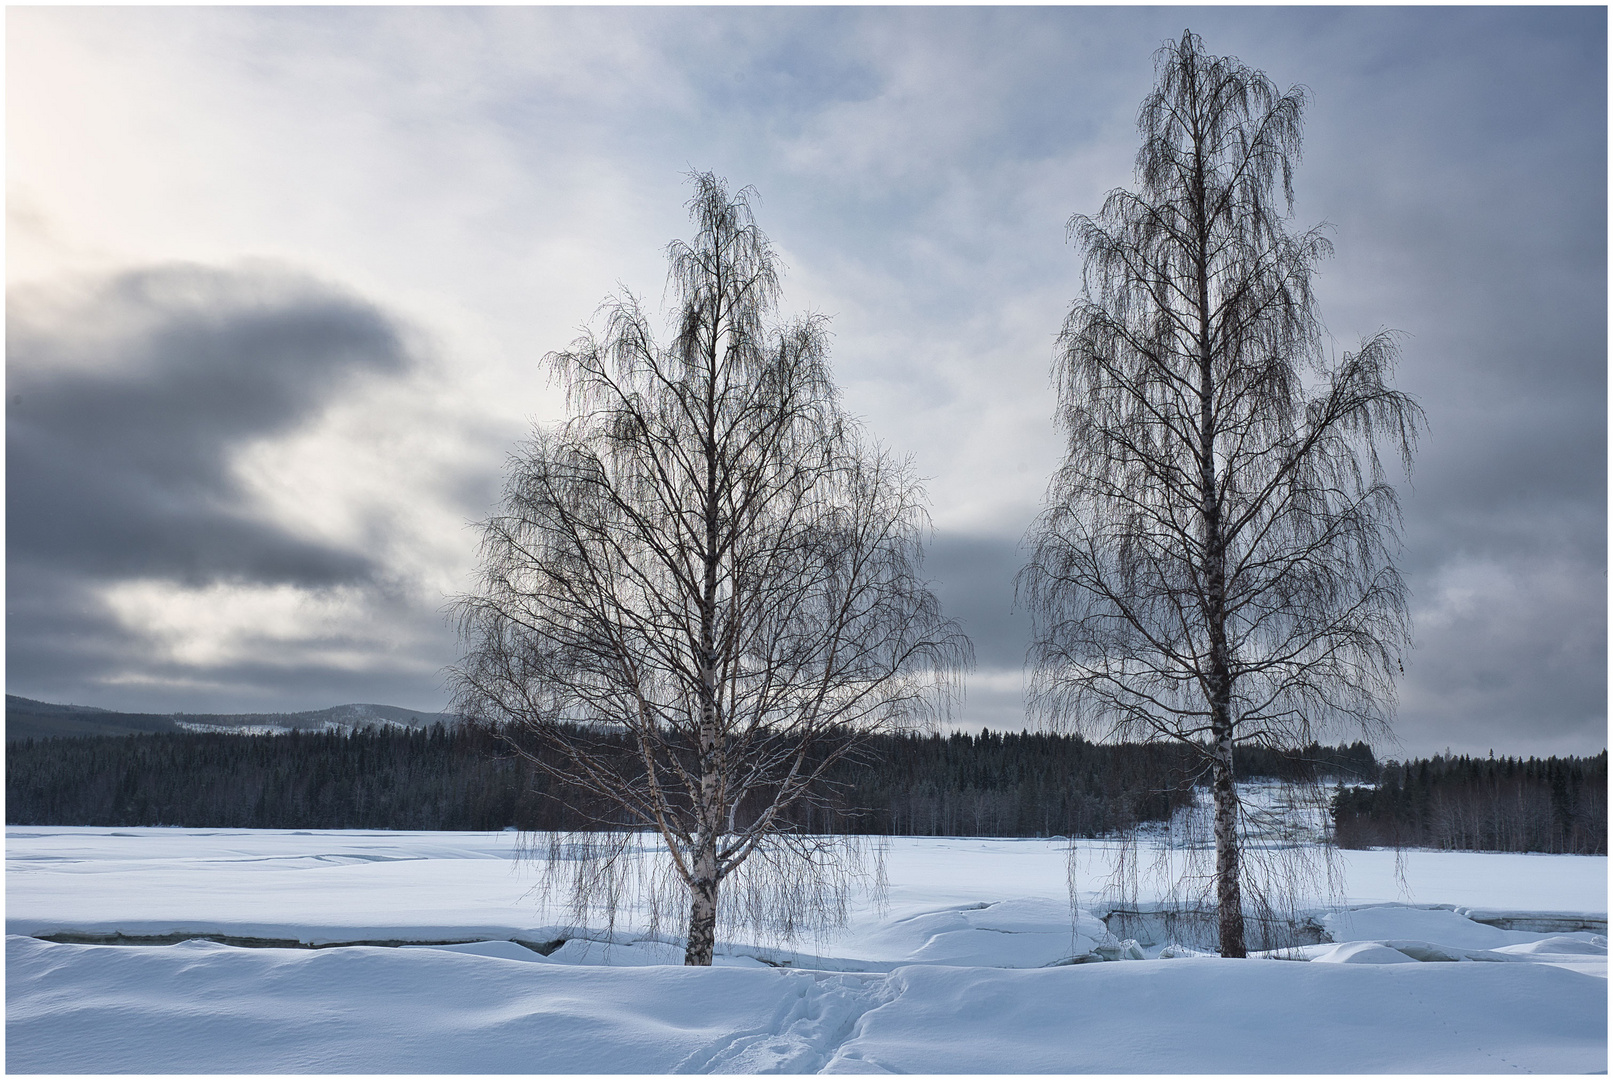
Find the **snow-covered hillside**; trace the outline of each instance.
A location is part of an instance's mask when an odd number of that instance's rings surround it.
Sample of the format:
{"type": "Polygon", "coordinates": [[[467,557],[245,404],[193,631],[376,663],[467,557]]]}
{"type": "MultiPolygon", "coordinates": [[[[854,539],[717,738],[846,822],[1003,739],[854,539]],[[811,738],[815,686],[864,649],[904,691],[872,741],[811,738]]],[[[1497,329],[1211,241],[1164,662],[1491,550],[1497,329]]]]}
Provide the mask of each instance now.
{"type": "MultiPolygon", "coordinates": [[[[1163,940],[1117,941],[1104,886],[1116,847],[1087,843],[1070,866],[1059,841],[898,839],[889,846],[887,906],[863,905],[841,933],[790,947],[726,941],[713,970],[682,969],[679,945],[620,925],[614,935],[564,924],[535,907],[532,870],[514,859],[514,834],[245,832],[216,830],[13,828],[7,830],[7,1066],[11,1071],[622,1072],[709,1071],[1108,1072],[1597,1071],[1606,1069],[1606,858],[1421,852],[1355,852],[1342,853],[1343,897],[1307,899],[1325,940],[1292,953],[1308,960],[1224,961],[1163,940]],[[1066,873],[1076,878],[1080,907],[1072,923],[1066,873]],[[1168,959],[1081,961],[1163,953],[1168,959]]],[[[1136,902],[1143,908],[1164,898],[1163,883],[1142,875],[1136,902]]]]}
{"type": "Polygon", "coordinates": [[[450,714],[424,712],[392,706],[369,704],[346,704],[322,710],[283,714],[251,714],[225,715],[185,718],[182,713],[173,717],[176,726],[184,731],[263,735],[284,734],[293,731],[348,733],[374,728],[416,729],[439,723],[452,727],[458,723],[458,717],[450,714]]]}

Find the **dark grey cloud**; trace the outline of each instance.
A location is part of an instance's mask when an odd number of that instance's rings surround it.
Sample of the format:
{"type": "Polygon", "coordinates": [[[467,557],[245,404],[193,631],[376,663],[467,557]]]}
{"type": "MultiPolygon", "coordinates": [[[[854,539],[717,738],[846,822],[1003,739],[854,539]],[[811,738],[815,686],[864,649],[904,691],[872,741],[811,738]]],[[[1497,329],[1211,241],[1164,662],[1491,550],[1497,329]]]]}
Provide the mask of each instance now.
{"type": "MultiPolygon", "coordinates": [[[[232,456],[246,445],[294,432],[369,379],[399,377],[413,365],[405,333],[386,312],[341,290],[284,269],[173,265],[142,269],[92,281],[13,291],[7,299],[7,659],[9,688],[78,700],[97,696],[118,707],[175,708],[174,686],[203,685],[215,700],[259,700],[266,708],[290,695],[304,702],[313,687],[360,684],[375,672],[265,658],[261,666],[186,664],[119,620],[104,591],[121,582],[154,580],[192,589],[216,586],[360,587],[368,599],[418,622],[373,554],[300,536],[256,506],[232,469],[232,456]],[[135,686],[109,692],[105,684],[132,674],[135,686]]],[[[352,646],[353,642],[311,640],[303,648],[352,646]]]]}
{"type": "Polygon", "coordinates": [[[1023,696],[1024,665],[1032,634],[1029,615],[1015,603],[1014,580],[1023,559],[1016,536],[938,531],[927,549],[924,570],[949,617],[956,619],[975,647],[977,667],[966,682],[966,695],[953,720],[962,729],[1018,730],[1035,725],[1025,710],[1023,696]]]}
{"type": "Polygon", "coordinates": [[[313,417],[355,375],[399,375],[410,362],[399,330],[378,308],[310,280],[278,270],[172,266],[134,271],[67,291],[12,294],[7,329],[7,558],[12,574],[49,567],[90,578],[158,577],[195,585],[221,579],[317,585],[366,580],[375,570],[368,556],[300,538],[256,514],[231,472],[231,453],[245,444],[293,430],[313,417]]]}
{"type": "Polygon", "coordinates": [[[99,704],[85,695],[92,692],[85,678],[123,660],[136,642],[110,618],[103,601],[82,577],[57,568],[8,566],[6,590],[8,689],[19,693],[22,686],[59,695],[50,699],[83,704],[99,704]]]}
{"type": "Polygon", "coordinates": [[[1022,561],[1018,538],[1013,537],[938,532],[927,549],[924,570],[949,617],[958,621],[975,646],[977,666],[982,670],[1018,670],[1023,665],[1031,634],[1029,615],[1015,604],[1014,580],[1022,561]]]}
{"type": "Polygon", "coordinates": [[[1412,601],[1418,646],[1407,656],[1397,733],[1407,754],[1431,753],[1448,746],[1462,752],[1555,754],[1595,752],[1606,743],[1606,579],[1595,562],[1560,554],[1541,544],[1524,560],[1493,558],[1452,558],[1412,581],[1419,591],[1412,601]]]}
{"type": "Polygon", "coordinates": [[[1607,70],[1605,9],[1495,9],[1346,12],[1335,24],[1344,48],[1359,49],[1364,62],[1351,83],[1316,87],[1307,158],[1299,178],[1303,213],[1336,222],[1338,254],[1318,281],[1325,314],[1342,345],[1385,324],[1406,331],[1399,384],[1423,403],[1430,422],[1405,496],[1404,567],[1411,590],[1416,648],[1408,658],[1397,727],[1404,751],[1592,752],[1607,745],[1606,493],[1607,489],[1607,70]]]}

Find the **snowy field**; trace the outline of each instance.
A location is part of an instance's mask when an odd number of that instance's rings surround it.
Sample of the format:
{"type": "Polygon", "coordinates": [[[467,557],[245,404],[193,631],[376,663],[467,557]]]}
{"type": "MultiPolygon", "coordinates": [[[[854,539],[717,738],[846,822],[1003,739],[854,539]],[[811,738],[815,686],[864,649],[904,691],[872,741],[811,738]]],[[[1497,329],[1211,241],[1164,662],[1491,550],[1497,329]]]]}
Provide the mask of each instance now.
{"type": "MultiPolygon", "coordinates": [[[[1196,954],[1180,928],[1116,915],[1104,888],[1117,848],[1085,842],[1071,867],[1063,841],[894,839],[887,854],[888,903],[858,907],[844,932],[787,949],[721,941],[717,967],[685,970],[675,941],[565,926],[536,906],[533,869],[516,859],[514,834],[265,831],[8,827],[7,832],[6,1068],[13,1072],[1457,1072],[1594,1072],[1607,1070],[1606,858],[1407,851],[1341,852],[1339,891],[1304,902],[1318,940],[1277,959],[1230,961],[1196,954]],[[1072,925],[1066,873],[1074,873],[1080,905],[1072,925]]],[[[1139,908],[1163,897],[1164,884],[1143,875],[1139,908]]]]}

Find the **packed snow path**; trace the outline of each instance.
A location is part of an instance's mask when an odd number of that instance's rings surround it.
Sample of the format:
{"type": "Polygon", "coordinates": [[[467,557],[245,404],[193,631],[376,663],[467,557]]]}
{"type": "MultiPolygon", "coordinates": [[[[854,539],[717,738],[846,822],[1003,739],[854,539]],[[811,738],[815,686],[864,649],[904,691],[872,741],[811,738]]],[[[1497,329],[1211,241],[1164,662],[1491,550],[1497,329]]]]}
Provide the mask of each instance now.
{"type": "Polygon", "coordinates": [[[860,910],[846,931],[800,952],[727,943],[713,970],[682,969],[677,944],[624,932],[611,936],[543,921],[529,894],[531,874],[511,860],[512,838],[503,835],[10,828],[7,840],[7,1067],[14,1072],[1593,1072],[1607,1069],[1606,859],[1409,852],[1399,879],[1390,853],[1349,853],[1344,907],[1316,911],[1330,940],[1298,951],[1312,962],[1199,957],[1079,964],[1105,933],[1094,891],[1071,927],[1063,844],[1036,841],[896,840],[891,847],[889,908],[860,910]],[[143,947],[62,941],[172,941],[143,947]],[[248,948],[242,942],[332,946],[248,948]]]}

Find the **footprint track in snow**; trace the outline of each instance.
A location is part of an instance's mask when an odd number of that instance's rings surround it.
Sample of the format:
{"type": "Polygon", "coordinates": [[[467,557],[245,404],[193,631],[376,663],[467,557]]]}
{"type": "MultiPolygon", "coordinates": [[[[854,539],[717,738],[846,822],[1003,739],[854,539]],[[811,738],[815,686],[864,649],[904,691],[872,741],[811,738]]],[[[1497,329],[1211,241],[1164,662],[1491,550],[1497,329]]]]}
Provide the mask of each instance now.
{"type": "Polygon", "coordinates": [[[794,1074],[821,1072],[836,1059],[842,1046],[854,1037],[862,1019],[869,1013],[895,999],[900,990],[888,976],[797,971],[780,974],[797,982],[795,989],[766,1028],[735,1034],[716,1047],[704,1049],[689,1056],[673,1071],[679,1073],[794,1074]]]}

